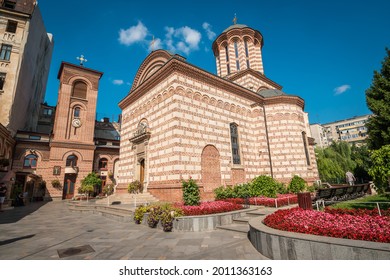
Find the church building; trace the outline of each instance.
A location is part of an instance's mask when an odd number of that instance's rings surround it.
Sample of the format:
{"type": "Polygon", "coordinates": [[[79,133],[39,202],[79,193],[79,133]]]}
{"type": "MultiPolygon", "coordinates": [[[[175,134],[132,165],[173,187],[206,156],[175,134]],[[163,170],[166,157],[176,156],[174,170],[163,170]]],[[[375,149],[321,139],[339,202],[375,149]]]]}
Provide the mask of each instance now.
{"type": "Polygon", "coordinates": [[[247,182],[260,175],[269,175],[281,182],[288,183],[295,174],[303,178],[310,184],[319,179],[313,146],[314,142],[310,135],[308,116],[304,111],[304,100],[298,96],[286,94],[282,90],[282,86],[265,76],[262,58],[263,37],[260,32],[242,24],[234,24],[222,32],[213,43],[212,48],[216,61],[217,75],[213,74],[187,62],[184,57],[161,50],[152,51],[141,64],[136,75],[130,92],[119,104],[122,111],[119,176],[116,192],[127,192],[127,187],[130,182],[138,180],[143,184],[144,190],[164,201],[180,201],[182,197],[181,180],[195,179],[200,187],[202,199],[210,199],[214,197],[213,190],[222,185],[233,185],[247,182]]]}

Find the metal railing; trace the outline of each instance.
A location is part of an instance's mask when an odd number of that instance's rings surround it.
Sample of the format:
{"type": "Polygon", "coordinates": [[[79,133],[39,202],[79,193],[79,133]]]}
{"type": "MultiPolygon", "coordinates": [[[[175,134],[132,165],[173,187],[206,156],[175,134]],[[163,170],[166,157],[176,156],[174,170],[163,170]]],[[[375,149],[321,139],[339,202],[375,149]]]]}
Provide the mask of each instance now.
{"type": "MultiPolygon", "coordinates": [[[[382,216],[381,210],[380,208],[380,204],[390,204],[390,202],[359,202],[353,201],[347,202],[349,201],[344,201],[341,203],[345,204],[349,204],[347,203],[354,204],[376,204],[376,207],[378,210],[379,215],[382,216]]],[[[320,210],[320,203],[324,209],[325,207],[325,201],[323,200],[318,200],[314,203],[316,203],[316,206],[317,210],[320,210]]],[[[335,203],[340,203],[339,201],[335,201],[332,203],[337,204],[335,203]]],[[[328,200],[327,203],[329,203],[328,200]]]]}

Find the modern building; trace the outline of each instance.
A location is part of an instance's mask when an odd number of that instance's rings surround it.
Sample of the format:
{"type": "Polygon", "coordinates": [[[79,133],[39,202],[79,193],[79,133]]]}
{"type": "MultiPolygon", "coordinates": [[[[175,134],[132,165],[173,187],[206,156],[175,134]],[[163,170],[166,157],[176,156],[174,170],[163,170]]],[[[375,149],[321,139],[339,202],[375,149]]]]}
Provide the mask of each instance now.
{"type": "Polygon", "coordinates": [[[315,146],[317,147],[324,148],[330,145],[327,135],[327,130],[323,125],[319,124],[311,124],[310,127],[311,135],[315,142],[315,146]]]}
{"type": "Polygon", "coordinates": [[[321,125],[319,124],[314,124],[310,125],[311,132],[312,136],[315,140],[316,145],[323,148],[328,146],[334,141],[345,141],[351,144],[355,144],[359,145],[364,144],[368,136],[366,124],[368,120],[371,115],[361,115],[363,116],[358,116],[321,125]]]}
{"type": "Polygon", "coordinates": [[[36,131],[40,107],[44,99],[53,46],[53,39],[51,34],[47,33],[38,7],[36,1],[32,0],[0,0],[0,117],[0,163],[0,180],[8,181],[11,175],[9,172],[11,167],[15,142],[14,137],[18,130],[27,130],[36,131]]]}
{"type": "Polygon", "coordinates": [[[222,185],[232,185],[247,182],[259,175],[269,175],[282,182],[289,182],[294,175],[299,175],[310,184],[318,179],[318,174],[314,151],[314,141],[310,136],[308,117],[304,110],[304,100],[300,97],[283,93],[281,85],[273,81],[265,75],[262,59],[263,36],[260,32],[243,24],[234,24],[225,30],[217,37],[212,46],[216,62],[217,76],[187,62],[184,57],[172,54],[164,50],[157,50],[148,55],[139,68],[129,94],[118,104],[122,110],[122,119],[118,193],[127,191],[127,184],[138,179],[149,193],[164,201],[181,201],[181,180],[191,177],[197,181],[201,189],[202,199],[214,198],[213,190],[222,185]]]}

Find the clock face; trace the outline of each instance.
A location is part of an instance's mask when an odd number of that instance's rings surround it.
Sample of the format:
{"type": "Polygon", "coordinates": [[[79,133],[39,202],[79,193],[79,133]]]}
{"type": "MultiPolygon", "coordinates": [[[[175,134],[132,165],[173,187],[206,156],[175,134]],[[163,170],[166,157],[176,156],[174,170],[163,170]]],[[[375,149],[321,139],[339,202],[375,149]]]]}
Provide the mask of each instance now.
{"type": "Polygon", "coordinates": [[[72,124],[74,127],[80,127],[81,126],[81,122],[80,119],[73,119],[72,124]]]}

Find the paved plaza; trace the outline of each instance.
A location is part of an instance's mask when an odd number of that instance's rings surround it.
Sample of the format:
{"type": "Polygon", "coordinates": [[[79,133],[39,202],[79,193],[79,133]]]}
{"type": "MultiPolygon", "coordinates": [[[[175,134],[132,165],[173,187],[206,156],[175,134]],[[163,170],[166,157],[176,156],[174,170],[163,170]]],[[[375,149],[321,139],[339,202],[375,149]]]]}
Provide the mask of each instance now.
{"type": "Polygon", "coordinates": [[[153,229],[143,225],[137,225],[132,222],[120,222],[95,214],[90,214],[70,211],[66,203],[59,200],[59,202],[35,202],[23,207],[6,210],[0,214],[0,259],[5,260],[51,260],[66,259],[79,260],[83,259],[106,260],[163,260],[167,259],[190,260],[222,260],[226,259],[239,260],[257,260],[266,258],[257,252],[250,242],[245,234],[230,231],[218,230],[203,232],[164,232],[160,229],[153,229]]]}

